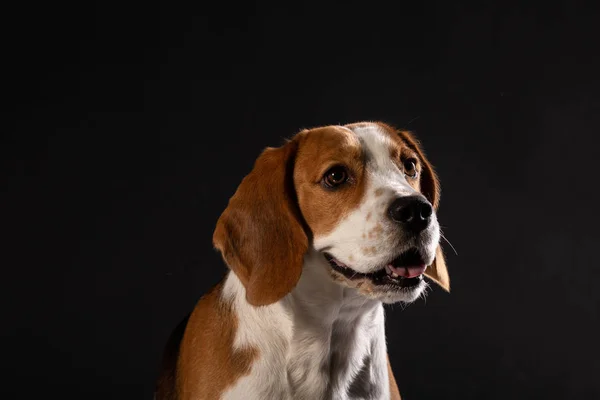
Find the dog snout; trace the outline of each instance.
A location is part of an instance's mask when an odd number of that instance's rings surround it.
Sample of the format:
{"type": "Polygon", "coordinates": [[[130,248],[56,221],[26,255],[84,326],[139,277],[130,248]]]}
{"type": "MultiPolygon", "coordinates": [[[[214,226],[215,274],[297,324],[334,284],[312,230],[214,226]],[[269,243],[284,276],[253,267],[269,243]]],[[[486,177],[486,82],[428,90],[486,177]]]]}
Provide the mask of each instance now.
{"type": "Polygon", "coordinates": [[[427,228],[431,221],[433,212],[433,208],[429,201],[427,201],[423,196],[407,196],[396,198],[389,207],[388,212],[391,219],[404,227],[414,233],[418,233],[427,228]]]}

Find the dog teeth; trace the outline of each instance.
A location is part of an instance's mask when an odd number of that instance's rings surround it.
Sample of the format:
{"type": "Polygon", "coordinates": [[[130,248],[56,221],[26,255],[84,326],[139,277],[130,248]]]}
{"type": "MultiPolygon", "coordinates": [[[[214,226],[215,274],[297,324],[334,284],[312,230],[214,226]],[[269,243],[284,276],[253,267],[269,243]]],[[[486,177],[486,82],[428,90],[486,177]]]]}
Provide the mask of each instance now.
{"type": "Polygon", "coordinates": [[[394,278],[398,278],[398,275],[393,271],[389,265],[386,265],[385,268],[386,272],[390,277],[394,278]]]}
{"type": "Polygon", "coordinates": [[[393,272],[389,265],[386,265],[385,268],[387,274],[393,278],[397,278],[399,276],[394,272],[393,272]]]}

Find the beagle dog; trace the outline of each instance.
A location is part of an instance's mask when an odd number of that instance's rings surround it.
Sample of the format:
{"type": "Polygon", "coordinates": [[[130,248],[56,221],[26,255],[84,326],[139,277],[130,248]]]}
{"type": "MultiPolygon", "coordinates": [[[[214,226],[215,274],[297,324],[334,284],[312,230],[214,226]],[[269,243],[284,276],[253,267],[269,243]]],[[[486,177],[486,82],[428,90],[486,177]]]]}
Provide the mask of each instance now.
{"type": "Polygon", "coordinates": [[[424,275],[449,292],[449,278],[440,244],[440,230],[436,215],[439,198],[439,184],[433,169],[413,135],[380,122],[363,122],[340,126],[329,126],[301,131],[279,148],[267,148],[257,160],[252,171],[244,178],[216,225],[212,241],[230,270],[222,282],[201,298],[193,311],[172,334],[166,349],[155,395],[156,400],[239,400],[401,399],[387,353],[383,303],[412,302],[424,295],[428,287],[424,275]]]}

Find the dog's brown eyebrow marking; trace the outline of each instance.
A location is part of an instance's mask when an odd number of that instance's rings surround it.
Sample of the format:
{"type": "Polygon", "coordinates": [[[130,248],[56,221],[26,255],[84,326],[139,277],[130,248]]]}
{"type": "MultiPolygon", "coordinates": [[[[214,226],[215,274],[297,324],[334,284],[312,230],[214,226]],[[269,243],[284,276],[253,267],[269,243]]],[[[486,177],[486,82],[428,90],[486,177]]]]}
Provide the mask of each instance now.
{"type": "Polygon", "coordinates": [[[384,190],[381,188],[379,188],[375,190],[374,195],[375,197],[379,197],[380,196],[384,193],[384,190]]]}

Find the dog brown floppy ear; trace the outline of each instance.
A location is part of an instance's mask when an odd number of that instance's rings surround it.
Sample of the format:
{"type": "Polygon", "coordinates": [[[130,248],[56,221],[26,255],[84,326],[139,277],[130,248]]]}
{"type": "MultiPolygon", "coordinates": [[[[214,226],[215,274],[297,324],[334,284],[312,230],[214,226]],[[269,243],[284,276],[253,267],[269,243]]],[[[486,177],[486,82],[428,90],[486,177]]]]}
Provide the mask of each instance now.
{"type": "Polygon", "coordinates": [[[434,281],[445,290],[450,293],[450,280],[442,248],[439,244],[436,251],[436,256],[432,264],[426,269],[425,275],[434,281]]]}
{"type": "Polygon", "coordinates": [[[279,300],[294,288],[301,275],[304,255],[308,248],[308,239],[302,224],[293,183],[293,172],[295,157],[297,150],[297,142],[293,140],[278,148],[267,148],[258,158],[252,171],[245,177],[217,222],[213,237],[214,246],[220,251],[225,261],[242,282],[246,289],[246,298],[249,303],[256,306],[271,304],[279,300]]]}
{"type": "MultiPolygon", "coordinates": [[[[419,143],[413,135],[407,131],[400,131],[399,134],[410,147],[416,152],[422,163],[422,167],[420,179],[420,188],[421,192],[430,202],[433,206],[436,211],[439,205],[440,191],[440,187],[439,180],[432,166],[427,159],[419,143]]],[[[448,292],[450,291],[450,279],[442,248],[439,244],[436,251],[436,256],[433,262],[426,270],[425,275],[431,279],[448,292]]]]}

